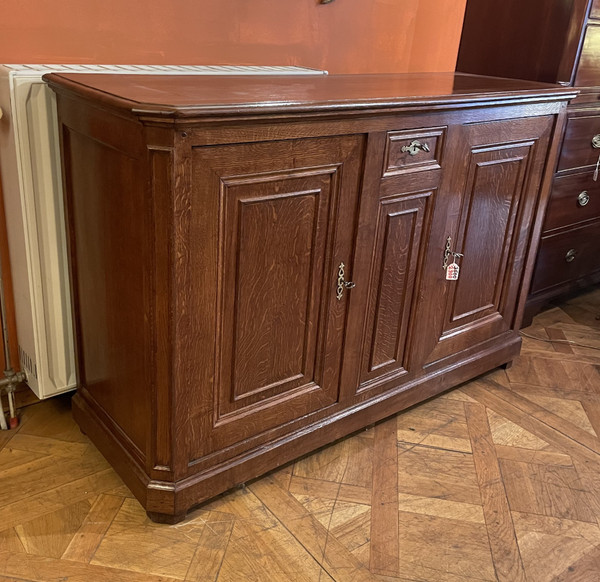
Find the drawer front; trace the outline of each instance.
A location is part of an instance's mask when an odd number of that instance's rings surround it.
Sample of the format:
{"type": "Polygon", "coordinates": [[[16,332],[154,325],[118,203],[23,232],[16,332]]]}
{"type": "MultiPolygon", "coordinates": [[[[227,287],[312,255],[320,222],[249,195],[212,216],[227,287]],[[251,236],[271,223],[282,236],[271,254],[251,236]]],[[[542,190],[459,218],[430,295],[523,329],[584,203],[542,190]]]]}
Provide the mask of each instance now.
{"type": "Polygon", "coordinates": [[[592,141],[595,135],[600,135],[600,114],[571,117],[568,120],[558,166],[558,171],[589,166],[595,166],[600,155],[600,149],[593,148],[592,141]]]}
{"type": "Polygon", "coordinates": [[[596,86],[600,85],[600,24],[589,24],[586,28],[585,36],[576,76],[575,81],[575,86],[579,87],[596,86]]]}
{"type": "Polygon", "coordinates": [[[563,176],[555,178],[544,225],[544,232],[594,219],[600,217],[600,181],[596,182],[592,178],[593,172],[563,176]]]}
{"type": "Polygon", "coordinates": [[[591,8],[590,14],[590,18],[593,18],[600,19],[600,0],[594,0],[594,1],[591,8]]]}
{"type": "Polygon", "coordinates": [[[446,131],[446,126],[414,130],[392,131],[388,132],[384,160],[383,177],[391,176],[418,171],[440,168],[442,163],[442,154],[446,131]]]}
{"type": "Polygon", "coordinates": [[[543,237],[537,259],[531,290],[534,293],[550,287],[588,275],[600,269],[600,222],[595,222],[586,226],[578,227],[562,233],[543,237]]]}

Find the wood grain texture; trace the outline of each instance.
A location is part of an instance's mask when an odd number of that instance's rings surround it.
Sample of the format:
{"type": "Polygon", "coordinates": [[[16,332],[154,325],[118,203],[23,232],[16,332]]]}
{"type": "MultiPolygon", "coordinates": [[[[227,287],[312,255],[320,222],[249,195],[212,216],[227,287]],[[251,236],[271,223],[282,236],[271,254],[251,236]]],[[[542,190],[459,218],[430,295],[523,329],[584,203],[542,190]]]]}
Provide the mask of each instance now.
{"type": "Polygon", "coordinates": [[[198,314],[189,314],[190,325],[215,330],[216,341],[181,348],[199,385],[203,385],[206,368],[214,378],[216,407],[212,411],[206,395],[189,384],[188,399],[197,436],[191,442],[190,461],[338,401],[338,384],[346,302],[336,299],[337,268],[343,261],[347,278],[351,277],[352,242],[346,233],[352,230],[356,214],[360,161],[363,146],[359,138],[349,137],[279,141],[268,143],[201,148],[194,150],[192,208],[198,208],[192,216],[193,234],[188,251],[194,258],[189,276],[193,280],[206,280],[205,285],[185,298],[191,305],[201,305],[209,292],[218,307],[201,318],[198,314]],[[222,232],[217,245],[206,225],[206,218],[222,232]],[[222,261],[212,281],[204,275],[222,261]],[[214,371],[207,362],[217,362],[214,371]]]}
{"type": "MultiPolygon", "coordinates": [[[[102,469],[83,482],[72,464],[64,483],[22,500],[16,488],[0,503],[0,579],[34,582],[59,582],[65,579],[119,582],[226,581],[239,580],[309,582],[315,581],[460,582],[467,580],[591,581],[600,577],[600,440],[592,430],[595,402],[600,396],[595,350],[570,353],[554,350],[559,335],[594,344],[598,333],[596,320],[588,315],[600,313],[600,294],[597,290],[541,314],[527,332],[536,335],[547,329],[548,349],[541,350],[533,339],[509,371],[498,370],[311,454],[249,485],[217,498],[190,513],[186,521],[173,526],[150,523],[141,505],[127,492],[112,469],[102,469]]],[[[10,475],[21,475],[38,466],[37,480],[55,479],[53,466],[69,461],[87,467],[79,446],[85,446],[90,456],[98,455],[86,437],[79,435],[77,441],[54,438],[51,427],[67,438],[77,426],[63,411],[68,408],[68,395],[23,409],[22,422],[12,439],[20,448],[6,447],[0,454],[0,464],[10,475]]]]}
{"type": "Polygon", "coordinates": [[[400,174],[439,168],[441,167],[446,128],[424,128],[419,131],[412,130],[408,131],[392,131],[387,134],[383,177],[387,177],[400,174]]]}
{"type": "Polygon", "coordinates": [[[569,565],[565,571],[555,578],[555,582],[584,582],[588,580],[592,580],[597,576],[600,569],[600,550],[597,548],[592,551],[583,555],[582,557],[573,564],[569,565]]]}
{"type": "Polygon", "coordinates": [[[569,281],[577,280],[583,276],[594,273],[600,269],[600,259],[597,252],[596,240],[600,231],[600,221],[594,221],[584,225],[545,236],[542,239],[531,288],[533,292],[542,291],[569,281]],[[568,261],[571,256],[575,258],[568,261]]]}
{"type": "Polygon", "coordinates": [[[118,496],[108,495],[102,494],[97,497],[78,530],[71,540],[61,557],[63,559],[84,562],[89,562],[92,558],[97,548],[120,508],[123,503],[123,499],[118,496]]]}
{"type": "Polygon", "coordinates": [[[571,0],[564,2],[557,0],[533,0],[525,5],[517,0],[511,0],[498,4],[491,0],[470,0],[467,4],[456,70],[473,73],[551,82],[571,82],[576,70],[579,45],[590,0],[571,0]]]}
{"type": "Polygon", "coordinates": [[[592,138],[596,135],[600,134],[600,117],[594,109],[580,110],[571,114],[568,119],[561,152],[558,165],[558,171],[590,167],[590,171],[595,166],[598,159],[599,150],[593,147],[592,142],[592,138]]]}
{"type": "MultiPolygon", "coordinates": [[[[531,236],[541,220],[534,211],[545,202],[541,179],[571,89],[463,75],[393,76],[204,78],[177,75],[167,83],[159,75],[50,76],[58,95],[66,187],[81,387],[74,401],[76,419],[120,473],[154,520],[174,524],[192,506],[428,397],[514,358],[521,342],[515,330],[531,265],[531,236]],[[448,236],[454,251],[464,253],[462,276],[452,284],[445,280],[442,264],[448,236]],[[423,164],[401,148],[422,138],[423,164]]],[[[355,524],[342,535],[359,540],[366,528],[361,510],[355,524]]],[[[470,466],[462,446],[458,466],[470,466]]],[[[110,526],[116,532],[124,506],[110,526]]]]}
{"type": "MultiPolygon", "coordinates": [[[[545,149],[554,121],[548,117],[540,118],[515,121],[507,125],[501,122],[482,123],[463,127],[448,139],[449,148],[467,162],[465,173],[446,175],[438,196],[431,231],[438,234],[428,248],[416,317],[422,326],[432,332],[416,334],[410,350],[414,365],[430,365],[484,339],[504,332],[511,328],[517,307],[518,286],[517,278],[521,275],[527,251],[524,239],[512,236],[531,221],[535,207],[531,194],[527,195],[527,188],[537,189],[541,182],[544,165],[538,151],[545,149]],[[464,254],[456,260],[462,270],[457,281],[447,281],[442,267],[448,237],[451,252],[464,254]],[[445,196],[446,191],[454,192],[455,196],[445,196]]],[[[450,255],[448,262],[454,260],[454,255],[450,255]]]]}
{"type": "Polygon", "coordinates": [[[600,25],[592,23],[587,25],[584,35],[584,40],[582,48],[575,81],[575,86],[581,87],[600,86],[600,25]]]}
{"type": "Polygon", "coordinates": [[[375,251],[371,267],[372,273],[371,293],[368,306],[367,330],[362,348],[363,358],[359,390],[367,389],[369,381],[375,380],[382,375],[391,372],[400,373],[408,368],[407,353],[407,339],[414,295],[416,274],[423,261],[422,242],[430,207],[433,203],[434,191],[425,191],[396,196],[386,196],[380,203],[375,236],[375,251]]]}
{"type": "Polygon", "coordinates": [[[600,185],[593,180],[593,172],[586,172],[556,177],[553,184],[552,192],[543,228],[546,232],[563,227],[575,225],[582,222],[600,218],[600,185]],[[579,197],[584,191],[589,198],[587,204],[581,205],[579,197]]]}
{"type": "Polygon", "coordinates": [[[467,403],[465,406],[467,422],[473,450],[473,456],[482,495],[483,509],[496,572],[498,580],[526,580],[525,575],[511,517],[509,503],[501,478],[499,465],[494,449],[492,437],[483,405],[467,403]]]}
{"type": "Polygon", "coordinates": [[[561,94],[574,96],[574,92],[545,84],[450,73],[426,74],[413,73],[402,75],[334,75],[311,77],[307,79],[272,76],[259,76],[240,78],[233,76],[219,76],[198,82],[198,77],[184,75],[173,77],[157,75],[51,74],[44,76],[55,91],[93,97],[108,105],[128,112],[150,116],[191,118],[201,116],[212,116],[248,114],[261,116],[278,112],[352,111],[396,107],[408,107],[423,103],[430,105],[460,103],[466,94],[484,101],[496,100],[500,94],[508,101],[526,97],[551,99],[561,94]],[[242,80],[245,88],[240,90],[242,80]]]}
{"type": "Polygon", "coordinates": [[[591,178],[600,152],[592,147],[591,138],[599,133],[597,87],[600,82],[599,42],[598,3],[590,0],[537,0],[526,4],[516,1],[500,2],[472,0],[467,4],[457,70],[481,74],[488,74],[535,80],[543,80],[576,86],[582,90],[582,97],[575,99],[569,109],[569,117],[561,150],[551,201],[546,216],[534,280],[527,303],[525,323],[529,325],[532,316],[551,300],[593,285],[600,281],[598,264],[587,249],[579,251],[582,241],[580,227],[598,219],[595,183],[591,178]],[[588,256],[575,261],[575,265],[564,263],[564,255],[571,249],[588,256]],[[592,203],[585,207],[578,205],[577,196],[589,189],[592,203]]]}
{"type": "Polygon", "coordinates": [[[399,573],[399,564],[401,559],[399,543],[398,498],[398,456],[396,419],[395,417],[376,426],[374,432],[372,497],[371,501],[370,564],[370,570],[375,573],[393,576],[399,573]]]}

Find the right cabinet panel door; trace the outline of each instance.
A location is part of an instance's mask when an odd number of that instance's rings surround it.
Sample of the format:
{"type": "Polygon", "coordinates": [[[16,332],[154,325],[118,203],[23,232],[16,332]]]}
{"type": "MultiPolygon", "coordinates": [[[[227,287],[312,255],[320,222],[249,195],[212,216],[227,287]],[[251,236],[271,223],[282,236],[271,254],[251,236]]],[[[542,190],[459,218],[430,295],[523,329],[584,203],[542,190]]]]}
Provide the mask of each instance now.
{"type": "Polygon", "coordinates": [[[423,278],[418,300],[416,328],[412,343],[411,358],[414,367],[429,365],[503,333],[514,326],[515,305],[522,281],[531,224],[537,201],[537,195],[545,163],[545,150],[555,121],[550,116],[544,117],[474,123],[454,128],[451,147],[453,159],[444,178],[436,204],[423,278]],[[446,280],[445,257],[448,265],[456,262],[460,268],[458,280],[446,280]]]}

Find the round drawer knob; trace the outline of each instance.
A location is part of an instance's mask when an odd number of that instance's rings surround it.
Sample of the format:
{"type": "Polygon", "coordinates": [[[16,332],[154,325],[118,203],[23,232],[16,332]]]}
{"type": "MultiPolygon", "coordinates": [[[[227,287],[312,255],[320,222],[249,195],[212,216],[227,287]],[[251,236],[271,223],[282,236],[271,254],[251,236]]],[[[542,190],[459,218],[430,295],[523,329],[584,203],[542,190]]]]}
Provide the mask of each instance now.
{"type": "Polygon", "coordinates": [[[583,191],[578,195],[577,200],[578,204],[582,207],[587,205],[590,199],[590,197],[587,191],[583,191]]]}
{"type": "Polygon", "coordinates": [[[565,260],[568,264],[569,263],[575,260],[576,256],[576,251],[575,249],[571,249],[566,253],[565,258],[565,260]]]}

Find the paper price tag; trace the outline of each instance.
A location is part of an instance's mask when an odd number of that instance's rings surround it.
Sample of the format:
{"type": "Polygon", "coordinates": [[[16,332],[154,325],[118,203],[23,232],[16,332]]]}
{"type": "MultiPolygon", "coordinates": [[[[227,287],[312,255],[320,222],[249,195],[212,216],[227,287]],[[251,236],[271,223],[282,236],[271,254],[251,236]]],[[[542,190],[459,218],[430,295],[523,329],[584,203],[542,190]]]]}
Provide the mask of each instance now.
{"type": "Polygon", "coordinates": [[[454,262],[447,266],[446,273],[446,280],[453,281],[457,280],[459,277],[460,268],[459,265],[454,262]]]}

